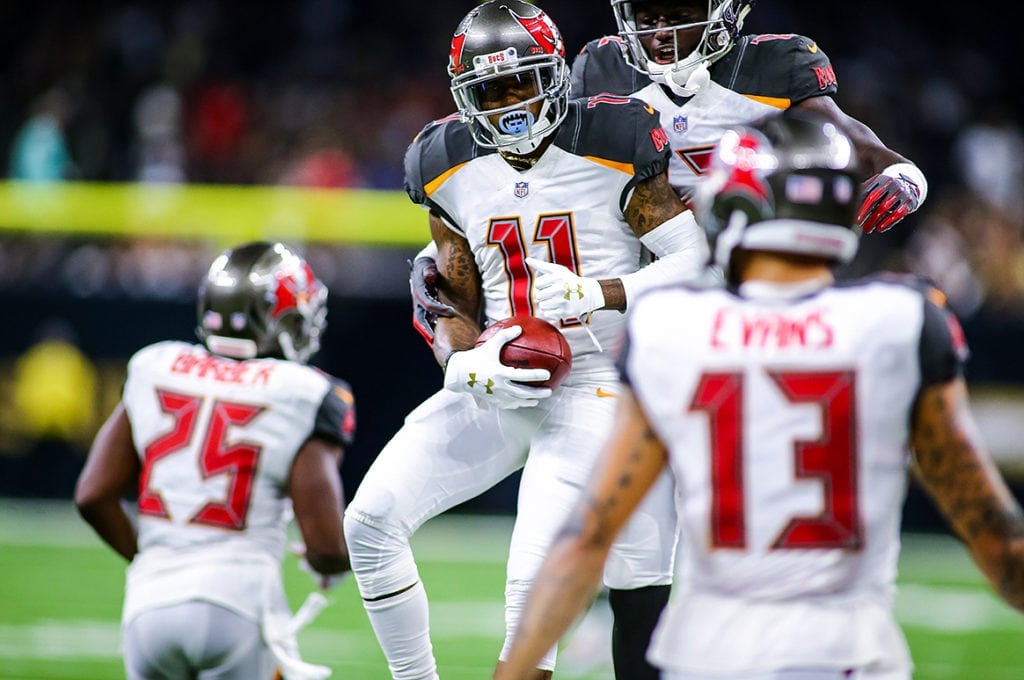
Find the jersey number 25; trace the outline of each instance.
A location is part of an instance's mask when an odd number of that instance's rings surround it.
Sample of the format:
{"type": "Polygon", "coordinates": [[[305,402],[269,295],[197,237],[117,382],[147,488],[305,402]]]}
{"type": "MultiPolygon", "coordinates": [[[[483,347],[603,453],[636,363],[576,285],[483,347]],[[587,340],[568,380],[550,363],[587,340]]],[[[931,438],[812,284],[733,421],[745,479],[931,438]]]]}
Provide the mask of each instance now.
{"type": "MultiPolygon", "coordinates": [[[[242,531],[246,525],[246,516],[261,447],[251,443],[225,444],[228,426],[244,426],[263,411],[264,407],[216,400],[212,406],[210,417],[198,446],[198,466],[200,475],[204,480],[217,475],[228,475],[227,491],[223,500],[209,501],[191,518],[189,522],[242,531]]],[[[169,513],[158,489],[153,489],[150,482],[154,466],[162,459],[176,453],[185,453],[191,442],[198,423],[203,399],[195,396],[157,390],[157,397],[162,411],[175,419],[171,430],[146,446],[139,484],[138,508],[141,514],[169,518],[169,513]]]]}

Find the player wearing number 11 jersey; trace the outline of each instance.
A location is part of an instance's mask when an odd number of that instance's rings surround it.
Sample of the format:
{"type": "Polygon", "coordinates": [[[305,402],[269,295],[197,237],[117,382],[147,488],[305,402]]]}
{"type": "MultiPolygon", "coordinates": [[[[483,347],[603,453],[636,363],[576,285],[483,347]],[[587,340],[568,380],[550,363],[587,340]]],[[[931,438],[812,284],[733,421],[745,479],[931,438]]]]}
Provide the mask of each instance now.
{"type": "Polygon", "coordinates": [[[304,662],[298,655],[281,577],[287,526],[294,513],[304,544],[303,566],[323,589],[350,568],[342,528],[343,497],[338,469],[343,447],[351,442],[355,428],[353,399],[348,385],[305,364],[317,350],[326,321],[326,290],[305,261],[282,244],[257,242],[230,249],[214,261],[199,294],[197,331],[204,345],[167,341],[144,347],[130,359],[122,400],[96,437],[74,495],[81,514],[107,543],[130,562],[122,617],[126,674],[129,679],[207,677],[241,680],[271,680],[279,668],[288,679],[326,677],[330,670],[304,662]],[[120,498],[137,492],[137,532],[122,506],[120,498]]]}
{"type": "MultiPolygon", "coordinates": [[[[553,529],[574,501],[614,409],[615,370],[611,350],[623,322],[622,311],[640,291],[665,282],[686,280],[704,268],[707,240],[666,179],[669,148],[655,113],[638,101],[612,96],[569,102],[568,72],[560,33],[544,12],[522,0],[494,0],[475,7],[464,19],[453,37],[449,70],[459,115],[426,125],[406,154],[406,186],[412,201],[425,206],[438,253],[439,290],[457,313],[438,322],[432,350],[445,371],[445,387],[412,412],[370,468],[345,514],[354,575],[394,678],[437,678],[430,640],[426,595],[410,550],[409,536],[430,518],[489,489],[516,470],[523,469],[505,587],[507,630],[514,628],[527,589],[551,539],[553,529]],[[534,315],[560,325],[574,352],[570,376],[554,390],[529,383],[548,379],[548,370],[504,366],[498,358],[502,345],[520,332],[514,325],[474,348],[482,324],[517,315],[534,315]],[[641,243],[661,257],[641,270],[641,243]]],[[[607,573],[609,586],[636,594],[640,601],[630,611],[649,628],[657,617],[670,578],[674,539],[668,478],[660,496],[651,500],[654,510],[623,532],[607,573]]],[[[535,671],[536,677],[550,677],[556,654],[552,648],[535,671]]]]}

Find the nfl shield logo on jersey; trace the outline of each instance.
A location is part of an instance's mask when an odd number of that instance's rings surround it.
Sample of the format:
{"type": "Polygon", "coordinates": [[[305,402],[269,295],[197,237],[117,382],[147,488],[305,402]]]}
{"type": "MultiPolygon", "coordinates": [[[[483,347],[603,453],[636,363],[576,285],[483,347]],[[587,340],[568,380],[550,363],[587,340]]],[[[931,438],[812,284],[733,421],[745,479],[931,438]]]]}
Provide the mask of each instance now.
{"type": "Polygon", "coordinates": [[[685,133],[688,129],[688,117],[684,115],[678,115],[673,117],[673,130],[677,133],[685,133]]]}
{"type": "Polygon", "coordinates": [[[514,188],[514,193],[515,197],[519,198],[523,198],[527,196],[529,191],[529,187],[528,182],[522,181],[524,182],[516,182],[514,188]]]}

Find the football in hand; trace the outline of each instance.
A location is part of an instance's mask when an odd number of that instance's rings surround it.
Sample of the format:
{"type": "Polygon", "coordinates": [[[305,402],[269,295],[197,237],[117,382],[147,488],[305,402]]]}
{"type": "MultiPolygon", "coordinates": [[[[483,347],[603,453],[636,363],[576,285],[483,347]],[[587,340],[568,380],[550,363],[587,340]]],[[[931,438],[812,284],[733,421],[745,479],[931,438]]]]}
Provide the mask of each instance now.
{"type": "Polygon", "coordinates": [[[523,330],[519,336],[506,343],[502,348],[500,355],[501,362],[507,366],[518,368],[541,368],[549,370],[551,375],[547,381],[523,381],[524,385],[555,388],[559,386],[571,369],[572,355],[570,347],[563,333],[552,324],[539,318],[531,316],[517,316],[495,322],[488,326],[475,342],[477,347],[500,330],[512,326],[521,326],[523,330]]]}

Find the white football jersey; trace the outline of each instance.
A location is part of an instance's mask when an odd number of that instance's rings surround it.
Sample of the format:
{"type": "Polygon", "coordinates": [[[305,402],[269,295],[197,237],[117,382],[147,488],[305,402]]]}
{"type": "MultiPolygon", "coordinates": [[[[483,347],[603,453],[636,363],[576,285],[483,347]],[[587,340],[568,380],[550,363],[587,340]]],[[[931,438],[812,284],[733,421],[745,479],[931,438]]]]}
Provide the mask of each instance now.
{"type": "MultiPolygon", "coordinates": [[[[535,315],[532,273],[524,260],[530,256],[566,266],[581,276],[601,279],[619,277],[636,271],[647,261],[641,253],[641,244],[622,214],[635,185],[666,170],[669,150],[655,113],[638,101],[611,95],[573,103],[553,142],[534,166],[519,172],[497,154],[474,145],[466,125],[454,118],[431,123],[414,141],[406,155],[406,187],[412,199],[439,213],[450,227],[468,240],[482,278],[485,316],[489,322],[517,315],[535,315]]],[[[595,311],[586,330],[579,321],[548,320],[560,325],[574,352],[574,371],[583,366],[579,359],[610,347],[620,335],[624,316],[618,311],[595,311]]]]}
{"type": "Polygon", "coordinates": [[[138,502],[138,554],[130,567],[124,618],[146,607],[191,599],[208,599],[255,616],[258,610],[260,590],[246,590],[261,581],[263,568],[277,570],[284,555],[287,525],[292,516],[287,487],[293,459],[306,440],[313,435],[343,444],[350,443],[354,428],[354,408],[349,386],[312,367],[277,359],[238,361],[210,354],[204,347],[181,342],[161,342],[140,350],[130,359],[123,397],[141,467],[138,502]],[[259,565],[250,583],[241,564],[259,565]],[[222,565],[238,565],[234,575],[222,565]]]}
{"type": "Polygon", "coordinates": [[[669,182],[680,196],[690,197],[700,177],[708,170],[714,147],[727,129],[739,125],[745,125],[779,109],[772,105],[747,97],[711,81],[707,86],[682,104],[675,103],[658,84],[652,83],[631,95],[650,104],[658,113],[673,150],[669,170],[669,182]]]}
{"type": "Polygon", "coordinates": [[[572,93],[574,97],[584,97],[601,93],[628,95],[643,100],[657,110],[673,151],[669,172],[669,181],[684,200],[688,200],[699,177],[707,171],[714,147],[727,127],[751,123],[764,116],[817,96],[834,96],[838,89],[835,72],[827,55],[811,38],[795,34],[753,34],[742,36],[727,53],[710,66],[710,82],[690,98],[673,95],[627,64],[619,36],[608,36],[591,40],[577,56],[572,67],[572,93]]]}
{"type": "Polygon", "coordinates": [[[786,666],[875,667],[901,671],[910,667],[906,644],[891,614],[899,546],[900,513],[905,492],[911,412],[921,386],[953,378],[965,352],[952,319],[906,281],[874,279],[817,290],[747,283],[737,293],[727,290],[660,289],[640,298],[630,315],[622,372],[670,453],[680,534],[673,601],[663,617],[651,652],[661,667],[693,672],[755,672],[786,666]]]}
{"type": "MultiPolygon", "coordinates": [[[[458,225],[466,225],[464,234],[471,246],[482,278],[485,315],[489,321],[503,319],[522,312],[532,314],[531,278],[524,268],[522,277],[510,276],[509,254],[551,260],[553,250],[575,260],[577,274],[594,278],[609,278],[634,272],[640,266],[640,243],[622,217],[617,203],[631,175],[552,147],[532,169],[519,173],[495,153],[479,159],[452,177],[433,199],[441,202],[448,198],[458,225]],[[487,191],[481,191],[481,176],[488,176],[487,191]],[[524,196],[517,198],[515,186],[523,187],[524,196]]],[[[613,311],[597,311],[591,318],[590,329],[605,347],[617,334],[624,315],[613,311]]],[[[577,322],[563,327],[576,356],[597,349],[577,322]]]]}

